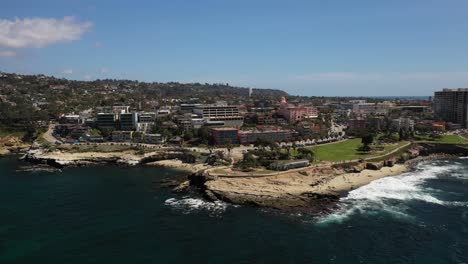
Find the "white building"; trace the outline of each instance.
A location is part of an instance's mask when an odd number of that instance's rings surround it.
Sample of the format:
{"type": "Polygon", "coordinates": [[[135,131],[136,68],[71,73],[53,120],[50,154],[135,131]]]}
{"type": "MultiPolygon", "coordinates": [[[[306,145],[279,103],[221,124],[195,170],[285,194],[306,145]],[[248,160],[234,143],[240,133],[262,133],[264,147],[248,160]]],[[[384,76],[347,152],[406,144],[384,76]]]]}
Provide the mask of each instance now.
{"type": "Polygon", "coordinates": [[[200,116],[207,122],[211,122],[220,121],[224,122],[224,126],[233,127],[239,127],[243,125],[244,120],[243,116],[239,114],[239,109],[237,106],[221,105],[204,105],[198,106],[194,108],[194,113],[200,116]]]}
{"type": "Polygon", "coordinates": [[[401,130],[406,131],[414,131],[414,120],[407,118],[397,118],[399,119],[394,119],[391,124],[392,130],[397,131],[397,132],[401,130]]]}

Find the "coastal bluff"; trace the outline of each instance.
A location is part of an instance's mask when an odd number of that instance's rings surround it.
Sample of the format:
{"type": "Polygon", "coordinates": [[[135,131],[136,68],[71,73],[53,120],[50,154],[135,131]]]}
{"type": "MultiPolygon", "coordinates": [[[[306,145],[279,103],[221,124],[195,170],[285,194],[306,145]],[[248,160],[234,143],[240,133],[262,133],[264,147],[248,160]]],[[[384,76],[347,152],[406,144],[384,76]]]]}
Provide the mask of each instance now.
{"type": "Polygon", "coordinates": [[[468,149],[466,145],[428,144],[418,144],[420,151],[400,153],[392,158],[397,161],[393,164],[383,162],[362,162],[348,171],[325,165],[316,165],[298,170],[282,172],[274,175],[239,176],[241,177],[211,175],[206,171],[199,173],[193,174],[188,178],[192,184],[200,188],[207,198],[211,200],[219,200],[235,204],[247,205],[272,208],[283,210],[295,210],[314,212],[326,212],[332,210],[339,199],[349,191],[368,184],[373,181],[384,177],[400,175],[410,170],[419,162],[434,159],[441,159],[462,156],[468,156],[468,149]]]}

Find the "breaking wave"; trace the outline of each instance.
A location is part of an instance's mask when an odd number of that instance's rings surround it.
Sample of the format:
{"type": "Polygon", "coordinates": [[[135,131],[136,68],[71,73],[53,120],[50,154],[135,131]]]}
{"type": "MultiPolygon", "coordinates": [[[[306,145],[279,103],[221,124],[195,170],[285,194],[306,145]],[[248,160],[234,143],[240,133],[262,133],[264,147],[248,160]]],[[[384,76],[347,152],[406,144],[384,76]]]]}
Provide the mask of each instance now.
{"type": "Polygon", "coordinates": [[[449,175],[457,178],[461,177],[465,178],[466,174],[459,174],[463,164],[455,162],[449,164],[443,160],[438,162],[424,163],[419,165],[415,171],[407,173],[394,177],[387,177],[374,181],[369,184],[349,192],[347,196],[340,199],[339,208],[336,212],[319,219],[318,223],[342,222],[346,221],[350,216],[357,214],[363,214],[370,215],[385,212],[397,218],[413,218],[407,212],[408,208],[405,202],[410,201],[417,201],[444,206],[468,206],[468,202],[462,201],[444,201],[437,197],[440,190],[427,187],[423,184],[431,179],[436,179],[443,175],[449,175]]]}
{"type": "Polygon", "coordinates": [[[227,203],[219,201],[209,202],[198,198],[184,197],[180,199],[174,198],[167,199],[165,202],[165,205],[181,211],[186,214],[193,213],[191,212],[205,211],[209,212],[211,216],[216,216],[221,214],[227,209],[228,205],[227,203]]]}

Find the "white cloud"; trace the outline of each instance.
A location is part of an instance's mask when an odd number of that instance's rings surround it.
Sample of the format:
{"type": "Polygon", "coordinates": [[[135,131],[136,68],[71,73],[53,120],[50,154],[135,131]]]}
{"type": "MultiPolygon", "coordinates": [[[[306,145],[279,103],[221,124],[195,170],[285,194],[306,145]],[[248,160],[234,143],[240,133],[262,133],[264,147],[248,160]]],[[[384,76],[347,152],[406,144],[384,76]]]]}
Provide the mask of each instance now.
{"type": "Polygon", "coordinates": [[[101,74],[105,74],[109,73],[109,70],[106,68],[101,68],[100,71],[101,74]]]}
{"type": "Polygon", "coordinates": [[[101,48],[103,46],[101,42],[95,42],[95,45],[93,45],[97,48],[101,48]]]}
{"type": "Polygon", "coordinates": [[[0,50],[0,57],[15,57],[17,55],[15,51],[9,50],[0,50]]]}
{"type": "Polygon", "coordinates": [[[47,18],[27,18],[11,20],[4,19],[0,19],[0,46],[11,48],[40,48],[51,44],[69,42],[77,40],[85,33],[89,31],[93,24],[90,22],[77,22],[74,17],[64,17],[63,19],[47,18]]]}
{"type": "Polygon", "coordinates": [[[73,74],[73,70],[71,69],[65,69],[60,72],[63,74],[68,75],[73,74]]]}
{"type": "Polygon", "coordinates": [[[92,79],[92,75],[87,74],[82,77],[86,80],[91,80],[92,79]]]}

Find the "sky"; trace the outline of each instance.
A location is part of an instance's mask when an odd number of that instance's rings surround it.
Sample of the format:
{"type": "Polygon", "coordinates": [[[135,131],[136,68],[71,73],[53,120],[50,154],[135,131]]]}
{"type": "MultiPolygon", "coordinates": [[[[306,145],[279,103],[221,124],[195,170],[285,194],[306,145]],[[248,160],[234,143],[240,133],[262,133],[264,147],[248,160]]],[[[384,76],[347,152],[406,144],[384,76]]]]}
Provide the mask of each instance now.
{"type": "Polygon", "coordinates": [[[387,1],[365,0],[282,0],[145,0],[124,1],[116,0],[5,0],[0,7],[0,71],[33,74],[39,73],[72,79],[85,80],[112,78],[164,82],[168,81],[222,83],[247,87],[281,89],[293,95],[340,96],[425,96],[443,88],[468,87],[468,0],[397,0],[387,1]]]}

